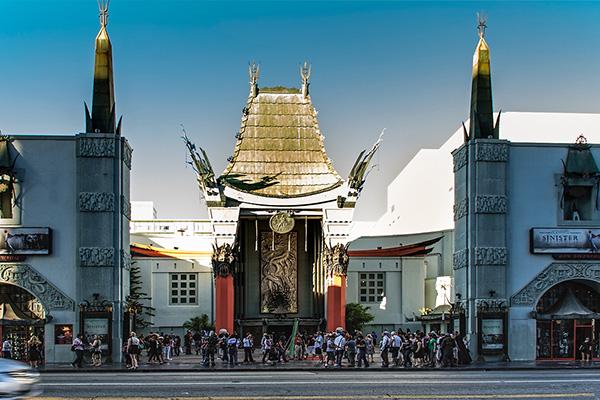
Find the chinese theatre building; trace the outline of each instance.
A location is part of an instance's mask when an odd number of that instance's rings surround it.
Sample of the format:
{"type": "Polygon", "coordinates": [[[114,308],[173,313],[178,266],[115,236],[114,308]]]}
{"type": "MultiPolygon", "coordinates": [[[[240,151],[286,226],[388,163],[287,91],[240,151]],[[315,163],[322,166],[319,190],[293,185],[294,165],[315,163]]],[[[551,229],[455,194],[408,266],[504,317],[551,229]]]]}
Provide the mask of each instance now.
{"type": "Polygon", "coordinates": [[[86,131],[77,135],[61,136],[9,134],[0,138],[0,258],[0,329],[2,340],[13,339],[13,359],[28,360],[27,343],[35,334],[43,344],[43,358],[50,362],[72,361],[71,344],[74,336],[81,333],[89,337],[95,334],[102,336],[103,355],[116,361],[120,360],[129,277],[129,179],[132,151],[116,123],[112,70],[111,44],[106,30],[107,10],[101,7],[101,28],[96,38],[93,95],[91,113],[86,109],[86,131]]]}
{"type": "Polygon", "coordinates": [[[326,154],[309,91],[310,68],[305,65],[301,68],[302,89],[278,87],[260,89],[257,82],[260,67],[254,64],[250,68],[251,86],[234,152],[222,176],[216,177],[205,153],[186,140],[209,212],[215,239],[214,249],[216,328],[259,334],[263,332],[290,332],[295,322],[301,330],[334,329],[345,324],[345,282],[348,263],[347,242],[355,205],[361,192],[367,167],[371,158],[378,148],[379,142],[368,152],[361,153],[347,180],[342,179],[333,168],[326,154]]]}
{"type": "MultiPolygon", "coordinates": [[[[461,332],[470,336],[472,354],[487,360],[568,360],[581,359],[580,347],[588,337],[592,343],[592,358],[599,358],[600,320],[600,225],[599,191],[600,173],[596,161],[600,155],[600,146],[588,144],[582,135],[574,144],[550,143],[550,134],[546,143],[520,143],[502,139],[498,121],[493,119],[489,49],[483,37],[485,26],[484,21],[480,23],[480,38],[474,58],[470,129],[464,129],[464,143],[454,151],[455,198],[454,207],[455,235],[453,260],[456,300],[454,307],[461,319],[459,325],[461,332]]],[[[563,132],[566,137],[577,137],[581,132],[563,132]]],[[[589,135],[599,135],[594,130],[589,135]]]]}

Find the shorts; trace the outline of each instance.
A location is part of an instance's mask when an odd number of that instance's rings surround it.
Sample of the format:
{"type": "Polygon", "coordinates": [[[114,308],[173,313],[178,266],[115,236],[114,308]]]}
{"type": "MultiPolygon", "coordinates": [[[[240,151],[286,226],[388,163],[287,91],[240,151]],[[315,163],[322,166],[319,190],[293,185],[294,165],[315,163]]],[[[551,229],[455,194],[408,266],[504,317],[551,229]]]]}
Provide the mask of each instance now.
{"type": "Polygon", "coordinates": [[[318,347],[314,347],[316,348],[314,349],[315,355],[322,355],[322,348],[318,347]]]}

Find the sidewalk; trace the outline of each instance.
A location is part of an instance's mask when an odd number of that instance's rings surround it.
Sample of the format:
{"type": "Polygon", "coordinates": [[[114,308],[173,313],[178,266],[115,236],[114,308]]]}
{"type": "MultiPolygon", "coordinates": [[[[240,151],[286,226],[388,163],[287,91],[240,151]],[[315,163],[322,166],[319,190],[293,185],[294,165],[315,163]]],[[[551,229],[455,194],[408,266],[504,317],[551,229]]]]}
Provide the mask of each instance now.
{"type": "MultiPolygon", "coordinates": [[[[260,362],[261,355],[259,351],[255,351],[254,356],[257,362],[249,364],[230,365],[217,358],[215,367],[205,367],[200,364],[202,360],[201,356],[191,355],[181,355],[161,365],[147,364],[145,355],[140,358],[139,368],[134,371],[128,370],[124,363],[105,363],[100,367],[93,367],[91,363],[85,364],[83,369],[75,369],[68,363],[47,363],[39,367],[40,373],[91,372],[175,372],[246,371],[333,371],[365,370],[363,368],[349,367],[347,362],[340,368],[325,368],[315,360],[292,360],[287,363],[279,363],[271,365],[260,362]]],[[[501,362],[474,362],[468,365],[449,368],[436,367],[414,368],[393,367],[387,368],[382,368],[379,356],[375,355],[375,360],[367,370],[390,371],[398,372],[403,371],[413,371],[468,370],[478,371],[499,370],[533,370],[556,369],[600,369],[600,362],[562,361],[523,361],[501,362]]],[[[240,353],[239,361],[244,359],[243,353],[240,353]]]]}

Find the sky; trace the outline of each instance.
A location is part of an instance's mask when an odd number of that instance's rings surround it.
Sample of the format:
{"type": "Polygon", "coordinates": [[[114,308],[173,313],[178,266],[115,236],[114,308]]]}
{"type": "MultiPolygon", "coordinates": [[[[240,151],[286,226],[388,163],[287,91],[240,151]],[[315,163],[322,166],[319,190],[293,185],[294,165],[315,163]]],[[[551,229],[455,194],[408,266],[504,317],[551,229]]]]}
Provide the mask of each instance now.
{"type": "MultiPolygon", "coordinates": [[[[478,40],[476,12],[488,13],[485,38],[490,48],[495,111],[600,112],[600,2],[554,1],[440,1],[193,1],[111,0],[107,30],[112,41],[117,115],[123,115],[122,133],[134,148],[131,178],[131,201],[154,201],[160,219],[207,217],[181,135],[182,123],[191,141],[206,151],[216,173],[221,174],[233,152],[249,90],[248,62],[260,62],[259,87],[301,87],[299,62],[311,62],[310,93],[328,156],[339,174],[346,178],[359,152],[371,147],[385,127],[385,137],[356,209],[355,220],[375,220],[386,211],[386,188],[421,148],[439,148],[469,116],[472,58],[478,40]]],[[[74,135],[85,130],[84,102],[91,103],[95,37],[100,27],[97,0],[0,0],[0,130],[5,134],[74,135]]]]}

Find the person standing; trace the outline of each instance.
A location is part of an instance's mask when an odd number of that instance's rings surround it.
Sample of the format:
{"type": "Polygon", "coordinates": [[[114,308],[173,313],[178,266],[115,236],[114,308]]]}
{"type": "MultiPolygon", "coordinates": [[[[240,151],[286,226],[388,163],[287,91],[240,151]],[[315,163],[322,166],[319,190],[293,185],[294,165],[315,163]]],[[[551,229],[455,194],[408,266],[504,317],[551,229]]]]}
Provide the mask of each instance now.
{"type": "Polygon", "coordinates": [[[94,339],[92,343],[89,344],[92,348],[92,356],[93,366],[96,367],[100,367],[101,365],[101,359],[102,355],[101,342],[98,335],[94,335],[94,339]]]}
{"type": "Polygon", "coordinates": [[[455,363],[454,362],[454,349],[456,345],[455,339],[447,332],[445,336],[441,341],[440,345],[442,354],[442,367],[448,367],[446,366],[454,367],[455,363]]]}
{"type": "Polygon", "coordinates": [[[399,361],[398,357],[400,350],[402,346],[402,339],[398,333],[394,331],[391,332],[390,343],[390,350],[392,358],[392,365],[395,366],[399,366],[399,361]]]}
{"type": "Polygon", "coordinates": [[[28,356],[30,364],[32,368],[37,368],[39,362],[41,358],[41,341],[33,334],[28,343],[28,356]]]}
{"type": "Polygon", "coordinates": [[[591,357],[593,349],[593,344],[589,337],[586,337],[584,342],[582,344],[579,349],[581,351],[582,357],[582,361],[588,362],[591,361],[591,357]]]}
{"type": "Polygon", "coordinates": [[[324,340],[322,335],[321,332],[317,332],[315,336],[314,343],[314,352],[316,356],[317,356],[319,360],[318,363],[321,364],[323,363],[323,340],[324,340]]]}
{"type": "Polygon", "coordinates": [[[244,339],[243,340],[243,347],[245,356],[244,361],[244,363],[254,363],[254,358],[253,360],[252,353],[254,344],[253,341],[253,337],[251,333],[248,333],[244,339]]]}
{"type": "Polygon", "coordinates": [[[13,351],[12,340],[11,338],[8,338],[3,342],[2,347],[2,357],[5,358],[12,358],[13,351]]]}
{"type": "Polygon", "coordinates": [[[76,354],[76,358],[71,364],[73,368],[83,368],[84,345],[83,342],[83,334],[79,333],[75,339],[73,341],[73,348],[76,354]]]}
{"type": "Polygon", "coordinates": [[[362,334],[358,334],[358,336],[356,342],[356,346],[358,353],[358,362],[357,366],[360,368],[362,365],[363,360],[366,368],[370,367],[369,366],[369,363],[367,359],[367,347],[366,342],[362,334]]]}
{"type": "Polygon", "coordinates": [[[353,337],[347,334],[346,337],[346,350],[347,358],[350,364],[350,367],[355,367],[356,355],[356,342],[353,337]]]}
{"type": "Polygon", "coordinates": [[[264,351],[262,359],[263,364],[264,363],[273,364],[270,360],[271,353],[273,344],[271,337],[267,334],[265,333],[263,337],[263,345],[264,351]]]}
{"type": "Polygon", "coordinates": [[[342,367],[342,361],[345,348],[346,341],[344,333],[339,327],[337,331],[336,337],[334,341],[335,347],[336,360],[334,366],[335,367],[342,367]]]}
{"type": "Polygon", "coordinates": [[[389,362],[388,355],[390,344],[389,332],[387,330],[382,333],[382,339],[380,343],[380,353],[382,361],[382,367],[385,368],[389,367],[389,362]]]}
{"type": "Polygon", "coordinates": [[[140,341],[136,336],[136,332],[131,332],[127,344],[127,354],[129,354],[131,361],[131,367],[128,369],[137,369],[138,365],[137,356],[139,352],[139,345],[140,341]]]}

